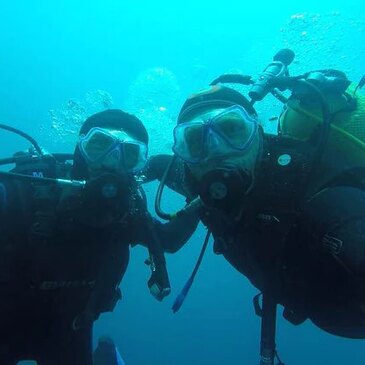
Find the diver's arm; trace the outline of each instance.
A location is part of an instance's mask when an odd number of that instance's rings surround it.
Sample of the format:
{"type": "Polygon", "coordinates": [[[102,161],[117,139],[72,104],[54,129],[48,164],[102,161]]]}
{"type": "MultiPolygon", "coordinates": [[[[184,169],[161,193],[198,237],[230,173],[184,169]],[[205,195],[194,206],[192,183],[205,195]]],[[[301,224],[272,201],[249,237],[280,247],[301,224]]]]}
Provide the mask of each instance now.
{"type": "Polygon", "coordinates": [[[145,181],[148,182],[156,180],[161,180],[164,173],[170,162],[173,157],[172,155],[160,154],[159,155],[155,155],[150,157],[148,160],[146,165],[142,172],[146,179],[145,181]]]}
{"type": "Polygon", "coordinates": [[[197,211],[193,211],[182,215],[171,220],[170,222],[163,224],[157,221],[154,222],[155,229],[160,240],[162,246],[165,252],[174,253],[183,247],[188,241],[196,229],[199,222],[199,217],[197,211]]]}
{"type": "Polygon", "coordinates": [[[194,232],[199,222],[198,212],[192,211],[177,217],[167,223],[162,223],[156,219],[151,217],[147,211],[145,218],[137,223],[139,228],[134,230],[136,234],[133,241],[147,247],[151,241],[157,238],[164,252],[175,253],[186,243],[194,232]]]}

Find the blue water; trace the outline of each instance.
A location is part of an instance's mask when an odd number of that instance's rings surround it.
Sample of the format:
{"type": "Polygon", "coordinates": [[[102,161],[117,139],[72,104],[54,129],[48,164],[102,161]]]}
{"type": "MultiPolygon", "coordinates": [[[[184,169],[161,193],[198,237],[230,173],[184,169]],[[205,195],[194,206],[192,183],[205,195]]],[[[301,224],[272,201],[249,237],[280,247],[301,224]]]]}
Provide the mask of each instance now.
{"type": "MultiPolygon", "coordinates": [[[[257,1],[246,6],[242,1],[119,1],[115,0],[93,1],[16,1],[0,3],[0,121],[22,128],[37,138],[44,147],[54,151],[72,151],[77,129],[84,118],[92,112],[111,106],[134,112],[145,121],[151,136],[151,153],[170,152],[172,130],[179,107],[187,95],[204,87],[215,77],[226,72],[239,72],[256,76],[280,48],[289,47],[297,54],[291,69],[292,74],[317,69],[331,67],[346,71],[350,79],[358,81],[365,71],[364,54],[365,7],[361,1],[307,1],[300,5],[286,1],[267,3],[257,1]]],[[[167,257],[173,289],[172,295],[162,303],[155,302],[147,290],[148,269],[143,263],[147,253],[141,248],[133,248],[131,263],[122,285],[123,299],[114,313],[102,316],[95,326],[95,335],[108,334],[114,338],[127,365],[257,364],[259,344],[259,320],[254,314],[251,300],[256,291],[245,278],[238,274],[220,257],[209,251],[183,308],[174,316],[169,308],[192,269],[205,233],[201,226],[188,245],[177,255],[167,257]]],[[[294,328],[279,316],[277,341],[280,354],[286,365],[365,364],[365,342],[337,338],[319,330],[309,323],[294,328]]],[[[1,156],[8,156],[16,150],[28,147],[22,140],[1,132],[1,156]]],[[[275,129],[267,120],[277,112],[278,104],[269,98],[258,107],[266,130],[275,129]]],[[[164,201],[167,209],[177,209],[182,203],[182,199],[168,192],[164,201]]],[[[151,201],[157,187],[151,183],[147,188],[151,201]]]]}

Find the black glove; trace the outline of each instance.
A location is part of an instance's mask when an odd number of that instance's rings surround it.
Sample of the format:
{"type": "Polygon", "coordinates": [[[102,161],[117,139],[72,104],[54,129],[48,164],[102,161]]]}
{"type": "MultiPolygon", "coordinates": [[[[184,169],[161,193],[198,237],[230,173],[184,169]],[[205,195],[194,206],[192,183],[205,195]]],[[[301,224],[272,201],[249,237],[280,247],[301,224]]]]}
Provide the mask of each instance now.
{"type": "MultiPolygon", "coordinates": [[[[165,297],[169,295],[171,291],[171,288],[166,268],[166,266],[163,262],[163,264],[158,265],[156,269],[153,271],[151,276],[149,280],[148,281],[148,285],[150,292],[158,301],[162,301],[165,297]]],[[[153,265],[155,264],[150,263],[153,265]]]]}

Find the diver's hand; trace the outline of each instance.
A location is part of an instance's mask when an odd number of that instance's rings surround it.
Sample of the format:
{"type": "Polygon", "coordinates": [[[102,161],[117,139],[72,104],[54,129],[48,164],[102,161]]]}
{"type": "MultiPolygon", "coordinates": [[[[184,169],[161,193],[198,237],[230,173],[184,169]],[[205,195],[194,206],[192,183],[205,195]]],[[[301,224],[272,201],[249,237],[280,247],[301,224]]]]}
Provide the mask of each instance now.
{"type": "Polygon", "coordinates": [[[164,265],[160,265],[163,266],[158,269],[159,270],[154,270],[149,280],[148,281],[148,285],[150,292],[158,301],[162,301],[165,297],[169,295],[171,291],[171,288],[167,273],[166,267],[164,265]]]}

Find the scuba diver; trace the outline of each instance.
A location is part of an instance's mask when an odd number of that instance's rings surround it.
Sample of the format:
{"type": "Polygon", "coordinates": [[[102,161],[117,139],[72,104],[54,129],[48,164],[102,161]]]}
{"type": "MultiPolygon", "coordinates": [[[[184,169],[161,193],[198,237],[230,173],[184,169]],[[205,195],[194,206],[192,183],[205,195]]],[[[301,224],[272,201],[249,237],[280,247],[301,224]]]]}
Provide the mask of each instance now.
{"type": "Polygon", "coordinates": [[[162,180],[156,199],[156,210],[162,218],[169,219],[174,216],[182,216],[195,208],[208,231],[198,262],[192,275],[173,306],[173,312],[179,310],[195,276],[211,232],[214,239],[214,253],[223,255],[228,262],[248,279],[261,293],[254,298],[254,310],[261,318],[261,365],[273,365],[276,359],[282,364],[277,354],[275,342],[277,304],[284,307],[283,316],[296,326],[308,319],[321,329],[335,335],[350,338],[365,338],[365,97],[357,92],[365,83],[364,77],[355,88],[343,73],[336,70],[320,70],[293,77],[289,76],[288,67],[294,57],[293,51],[286,49],[280,51],[255,82],[249,75],[224,75],[213,81],[210,87],[189,97],[182,106],[174,132],[174,157],[163,155],[154,157],[149,163],[150,177],[162,180]],[[269,92],[285,104],[278,121],[278,135],[266,134],[259,122],[254,103],[264,98],[269,92]],[[164,184],[187,196],[187,207],[176,213],[172,214],[162,211],[160,203],[164,184]],[[222,83],[235,83],[250,85],[249,98],[222,83]],[[176,181],[183,181],[183,186],[176,187],[176,181]],[[291,91],[289,98],[284,94],[286,90],[291,91]]]}
{"type": "Polygon", "coordinates": [[[119,110],[107,110],[90,116],[82,125],[77,145],[73,155],[45,153],[35,140],[23,132],[5,125],[0,125],[1,129],[16,133],[28,139],[34,147],[27,153],[17,153],[13,157],[0,160],[0,164],[16,164],[10,172],[0,171],[0,284],[1,290],[0,315],[0,364],[11,365],[25,359],[33,359],[40,365],[92,365],[92,331],[93,323],[101,313],[112,311],[121,296],[119,285],[127,268],[129,257],[129,245],[143,244],[148,247],[151,276],[147,284],[151,293],[159,302],[170,293],[170,285],[163,251],[175,250],[184,244],[196,228],[199,219],[195,214],[164,224],[151,217],[147,210],[145,196],[138,177],[147,160],[148,134],[142,122],[134,116],[119,110]]]}

